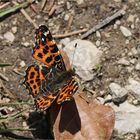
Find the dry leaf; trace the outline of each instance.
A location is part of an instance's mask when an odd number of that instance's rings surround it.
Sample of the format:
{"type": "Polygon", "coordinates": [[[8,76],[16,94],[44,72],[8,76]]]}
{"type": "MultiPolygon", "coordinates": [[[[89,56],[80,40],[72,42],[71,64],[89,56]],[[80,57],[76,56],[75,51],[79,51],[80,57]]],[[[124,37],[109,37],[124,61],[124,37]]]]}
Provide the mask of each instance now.
{"type": "Polygon", "coordinates": [[[99,104],[95,99],[94,101],[89,103],[80,96],[76,94],[73,101],[67,102],[66,102],[61,105],[59,105],[55,103],[53,104],[50,110],[50,114],[52,129],[53,127],[54,138],[58,140],[63,140],[67,139],[72,140],[109,140],[111,136],[114,126],[115,118],[115,114],[112,108],[108,106],[106,106],[99,104]]]}

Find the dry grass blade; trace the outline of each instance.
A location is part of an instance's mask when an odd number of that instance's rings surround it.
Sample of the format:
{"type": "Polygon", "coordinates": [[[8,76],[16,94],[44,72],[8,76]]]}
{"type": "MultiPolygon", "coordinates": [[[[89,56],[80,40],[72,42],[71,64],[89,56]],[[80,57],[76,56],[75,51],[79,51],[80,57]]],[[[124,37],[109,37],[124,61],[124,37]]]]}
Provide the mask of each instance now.
{"type": "Polygon", "coordinates": [[[20,102],[22,103],[18,102],[14,102],[12,103],[0,103],[0,107],[5,106],[11,106],[9,107],[13,106],[11,107],[16,106],[25,105],[29,105],[30,106],[34,104],[26,102],[20,102]]]}
{"type": "Polygon", "coordinates": [[[27,108],[23,110],[19,112],[18,112],[8,115],[0,117],[0,123],[1,123],[13,120],[18,117],[22,116],[24,112],[25,112],[30,108],[27,108]]]}
{"type": "Polygon", "coordinates": [[[35,129],[31,128],[33,129],[27,128],[9,128],[7,129],[0,129],[0,133],[3,133],[15,131],[33,131],[37,129],[35,129]]]}
{"type": "Polygon", "coordinates": [[[8,76],[7,78],[4,74],[0,73],[0,78],[8,82],[9,81],[8,76]]]}
{"type": "Polygon", "coordinates": [[[5,63],[1,64],[3,63],[0,63],[0,67],[12,66],[12,64],[8,64],[7,62],[7,64],[5,63]]]}
{"type": "Polygon", "coordinates": [[[16,11],[19,9],[24,8],[27,6],[28,6],[29,2],[24,2],[24,3],[17,5],[14,6],[0,11],[0,18],[4,17],[6,15],[16,11]]]}
{"type": "MultiPolygon", "coordinates": [[[[22,8],[20,10],[21,12],[31,24],[34,24],[32,25],[36,28],[38,28],[38,25],[33,21],[29,15],[30,14],[26,14],[28,13],[22,8]]],[[[13,1],[13,2],[15,5],[19,5],[17,2],[13,1]]]]}

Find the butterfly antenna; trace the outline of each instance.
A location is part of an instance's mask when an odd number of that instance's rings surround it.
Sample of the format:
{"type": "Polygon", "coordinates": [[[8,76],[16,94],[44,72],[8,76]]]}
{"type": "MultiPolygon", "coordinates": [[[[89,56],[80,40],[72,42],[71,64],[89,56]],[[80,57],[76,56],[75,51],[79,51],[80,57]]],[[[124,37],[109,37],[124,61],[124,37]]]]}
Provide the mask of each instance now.
{"type": "Polygon", "coordinates": [[[73,53],[72,59],[72,63],[70,64],[73,64],[74,60],[75,50],[76,52],[77,43],[75,43],[75,47],[74,45],[75,49],[73,53]]]}

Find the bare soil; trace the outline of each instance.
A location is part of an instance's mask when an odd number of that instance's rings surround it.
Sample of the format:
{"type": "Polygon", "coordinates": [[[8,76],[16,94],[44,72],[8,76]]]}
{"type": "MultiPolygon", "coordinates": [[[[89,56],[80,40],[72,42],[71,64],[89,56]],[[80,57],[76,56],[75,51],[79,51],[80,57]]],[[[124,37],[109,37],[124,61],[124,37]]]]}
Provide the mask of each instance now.
{"type": "MultiPolygon", "coordinates": [[[[102,69],[95,74],[94,81],[90,81],[91,88],[98,94],[102,91],[104,91],[103,95],[99,96],[106,96],[109,92],[108,86],[110,82],[114,81],[121,85],[125,85],[128,78],[134,73],[140,78],[140,74],[134,70],[133,72],[127,71],[123,66],[118,67],[117,62],[120,58],[125,57],[129,60],[129,53],[133,47],[137,47],[140,43],[140,37],[139,39],[140,29],[137,24],[132,30],[131,27],[132,23],[127,20],[130,15],[136,15],[136,17],[140,17],[140,4],[139,0],[96,0],[84,0],[80,5],[74,0],[58,0],[55,4],[59,7],[49,18],[47,10],[41,11],[41,1],[33,5],[37,12],[36,14],[30,6],[25,9],[32,19],[37,25],[44,24],[48,26],[52,32],[52,34],[63,34],[66,30],[68,23],[65,19],[67,15],[73,15],[73,21],[70,28],[68,32],[78,30],[82,28],[86,28],[90,29],[97,24],[102,20],[110,16],[114,13],[120,9],[124,7],[126,8],[126,14],[122,17],[112,22],[108,25],[100,30],[101,36],[100,40],[105,43],[98,48],[104,51],[101,63],[102,69]],[[116,29],[114,29],[114,25],[117,20],[119,20],[120,24],[130,29],[133,35],[128,44],[125,43],[126,39],[120,31],[119,27],[116,29]]],[[[0,101],[12,103],[19,102],[17,103],[27,102],[27,104],[9,105],[13,109],[3,112],[0,110],[1,115],[7,114],[10,112],[14,112],[19,111],[27,107],[29,103],[32,103],[31,98],[28,94],[24,87],[21,83],[23,80],[23,76],[14,72],[15,68],[19,72],[24,73],[25,69],[31,64],[35,61],[31,55],[32,46],[34,45],[34,35],[35,29],[33,25],[26,19],[20,11],[17,11],[1,19],[0,28],[0,63],[7,63],[13,65],[1,68],[0,67],[0,72],[8,78],[9,81],[1,80],[5,89],[2,86],[1,92],[6,93],[0,95],[0,101]],[[3,36],[8,31],[14,33],[15,39],[12,43],[7,41],[3,36]],[[13,32],[13,27],[17,27],[17,31],[13,32]],[[25,66],[21,65],[22,60],[25,64],[25,66]]],[[[2,133],[0,135],[1,139],[26,139],[24,138],[32,139],[36,138],[45,139],[49,139],[53,137],[51,135],[48,129],[48,134],[46,134],[47,124],[44,120],[46,119],[40,113],[34,112],[34,107],[29,111],[25,111],[17,118],[5,121],[5,123],[0,124],[0,128],[37,128],[37,131],[22,131],[2,133]],[[26,121],[27,127],[25,124],[26,121]]],[[[98,37],[93,33],[85,39],[89,40],[95,44],[98,39],[98,37]]],[[[128,139],[129,135],[125,136],[114,135],[112,139],[121,140],[128,139]]],[[[81,34],[70,36],[70,40],[76,39],[81,37],[81,34]]],[[[56,39],[56,41],[58,44],[61,39],[56,39]]],[[[9,8],[13,5],[10,3],[9,8]]],[[[49,5],[50,1],[47,2],[49,5]]]]}

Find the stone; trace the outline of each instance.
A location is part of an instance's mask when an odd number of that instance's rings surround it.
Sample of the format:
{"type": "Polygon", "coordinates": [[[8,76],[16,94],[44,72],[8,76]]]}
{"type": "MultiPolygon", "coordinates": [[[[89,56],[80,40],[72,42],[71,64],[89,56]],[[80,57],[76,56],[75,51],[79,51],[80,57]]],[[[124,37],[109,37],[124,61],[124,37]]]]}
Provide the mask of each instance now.
{"type": "Polygon", "coordinates": [[[100,58],[102,54],[102,53],[92,42],[84,40],[79,39],[75,39],[77,40],[74,40],[70,42],[64,47],[64,50],[67,54],[69,58],[71,66],[72,65],[76,72],[76,74],[78,74],[82,79],[86,81],[89,80],[93,79],[94,74],[93,73],[93,68],[96,68],[96,65],[99,64],[100,58]],[[77,44],[76,48],[75,45],[75,44],[77,44]]]}
{"type": "Polygon", "coordinates": [[[135,69],[139,71],[140,71],[140,62],[136,64],[135,69]]]}
{"type": "Polygon", "coordinates": [[[27,47],[31,44],[28,42],[27,42],[20,43],[24,46],[27,47]]]}
{"type": "Polygon", "coordinates": [[[95,45],[99,47],[101,43],[98,39],[95,44],[97,44],[95,45]]]}
{"type": "Polygon", "coordinates": [[[79,4],[79,5],[83,3],[85,1],[83,0],[76,0],[77,4],[79,4]]]}
{"type": "Polygon", "coordinates": [[[140,97],[140,82],[135,80],[131,78],[128,79],[129,84],[125,86],[126,89],[132,92],[140,97]]]}
{"type": "Polygon", "coordinates": [[[65,46],[70,42],[70,38],[66,38],[62,39],[59,43],[60,44],[64,46],[65,46]]]}
{"type": "Polygon", "coordinates": [[[120,25],[121,24],[120,20],[117,20],[115,23],[116,25],[120,25]]]}
{"type": "Polygon", "coordinates": [[[101,35],[99,31],[96,31],[96,37],[101,38],[101,35]]]}
{"type": "Polygon", "coordinates": [[[133,24],[135,17],[136,19],[136,15],[132,15],[130,14],[127,19],[128,22],[132,22],[133,24]]]}
{"type": "Polygon", "coordinates": [[[15,26],[11,28],[12,32],[15,33],[17,32],[17,27],[15,26]]]}
{"type": "Polygon", "coordinates": [[[8,31],[8,33],[7,31],[4,35],[4,38],[8,41],[12,43],[15,39],[15,37],[13,33],[8,31]]]}
{"type": "Polygon", "coordinates": [[[112,94],[112,99],[113,101],[118,103],[121,102],[125,101],[126,97],[127,97],[128,91],[124,88],[119,85],[120,84],[115,83],[111,83],[109,86],[110,89],[112,94]]]}
{"type": "Polygon", "coordinates": [[[20,64],[21,67],[24,67],[26,65],[24,61],[21,61],[20,64]]]}
{"type": "Polygon", "coordinates": [[[129,30],[125,27],[124,26],[120,26],[120,29],[122,33],[125,37],[129,37],[133,35],[132,34],[130,31],[131,30],[129,30]]]}
{"type": "Polygon", "coordinates": [[[69,17],[69,15],[67,13],[64,17],[64,20],[67,21],[68,21],[69,17]]]}
{"type": "Polygon", "coordinates": [[[112,107],[115,111],[116,116],[114,117],[116,117],[115,126],[114,128],[118,131],[118,133],[122,135],[123,134],[129,133],[133,133],[140,128],[140,107],[135,106],[130,104],[126,101],[125,102],[119,105],[120,106],[112,105],[112,107]]]}
{"type": "Polygon", "coordinates": [[[118,62],[118,64],[128,66],[130,65],[130,62],[125,59],[126,58],[121,58],[118,62]]]}

